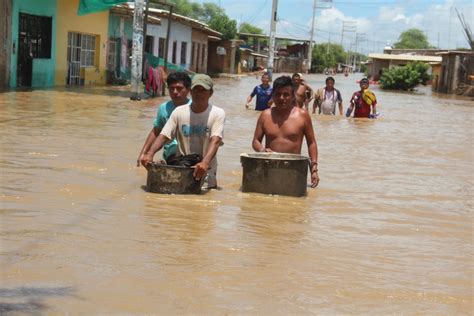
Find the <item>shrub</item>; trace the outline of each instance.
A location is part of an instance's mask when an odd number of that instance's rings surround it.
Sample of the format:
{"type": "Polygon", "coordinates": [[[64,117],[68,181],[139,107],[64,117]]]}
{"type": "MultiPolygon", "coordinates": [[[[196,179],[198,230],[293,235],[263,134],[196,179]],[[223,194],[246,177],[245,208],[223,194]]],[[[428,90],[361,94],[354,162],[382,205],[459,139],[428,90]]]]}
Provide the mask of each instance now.
{"type": "Polygon", "coordinates": [[[427,74],[427,72],[430,66],[427,64],[419,62],[414,62],[408,64],[405,66],[391,68],[383,73],[380,79],[382,89],[407,90],[412,90],[419,84],[425,85],[427,81],[431,79],[431,76],[427,74]]]}

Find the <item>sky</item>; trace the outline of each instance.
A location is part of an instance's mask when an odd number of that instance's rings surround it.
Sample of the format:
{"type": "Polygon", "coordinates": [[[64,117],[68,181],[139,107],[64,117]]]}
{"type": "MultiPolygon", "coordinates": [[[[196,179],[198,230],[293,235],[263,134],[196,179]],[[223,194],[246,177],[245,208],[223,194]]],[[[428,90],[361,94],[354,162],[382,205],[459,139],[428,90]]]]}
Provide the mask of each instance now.
{"type": "MultiPolygon", "coordinates": [[[[355,32],[343,32],[342,43],[347,50],[355,41],[357,32],[362,43],[358,48],[359,52],[366,54],[370,52],[381,52],[385,46],[394,44],[402,32],[411,28],[418,28],[424,31],[431,45],[442,49],[468,47],[467,41],[456,13],[455,7],[464,15],[465,19],[470,25],[472,31],[474,31],[474,0],[324,0],[318,0],[317,5],[315,23],[314,40],[319,43],[328,41],[341,44],[341,36],[344,20],[356,26],[355,32]]],[[[313,0],[278,0],[278,11],[277,36],[304,39],[310,39],[310,33],[312,18],[313,0]]],[[[246,22],[259,27],[269,35],[272,0],[195,0],[199,2],[213,2],[221,6],[231,18],[240,23],[246,22]]]]}

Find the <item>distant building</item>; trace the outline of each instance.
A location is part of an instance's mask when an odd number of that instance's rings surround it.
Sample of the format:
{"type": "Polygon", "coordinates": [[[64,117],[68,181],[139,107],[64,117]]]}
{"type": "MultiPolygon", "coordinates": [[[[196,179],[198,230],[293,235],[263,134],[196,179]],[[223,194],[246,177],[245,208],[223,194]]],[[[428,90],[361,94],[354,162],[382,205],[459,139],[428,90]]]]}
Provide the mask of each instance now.
{"type": "Polygon", "coordinates": [[[393,67],[400,66],[404,66],[409,63],[417,61],[427,63],[441,63],[441,57],[437,56],[422,55],[402,54],[384,54],[372,53],[367,57],[369,58],[368,69],[368,76],[372,78],[372,80],[379,80],[384,70],[389,69],[393,67]]]}
{"type": "MultiPolygon", "coordinates": [[[[132,40],[133,9],[125,5],[115,6],[111,10],[78,16],[79,0],[2,0],[0,10],[0,87],[48,87],[56,85],[77,85],[104,84],[112,78],[130,79],[130,60],[132,40]]],[[[186,70],[206,73],[208,64],[208,49],[210,40],[220,40],[221,33],[211,29],[207,25],[196,20],[173,13],[172,17],[167,55],[167,61],[186,70]]],[[[144,50],[154,57],[164,59],[168,20],[168,11],[150,8],[144,50]]]]}
{"type": "MultiPolygon", "coordinates": [[[[169,18],[169,13],[165,10],[151,8],[149,9],[147,30],[145,40],[145,52],[159,58],[163,61],[167,57],[167,62],[193,72],[207,73],[208,63],[208,49],[210,40],[220,40],[221,33],[211,29],[205,23],[177,14],[172,14],[168,47],[166,55],[166,41],[169,18]]],[[[124,79],[130,79],[130,61],[132,42],[133,6],[122,5],[114,7],[110,11],[110,21],[108,34],[109,38],[109,51],[108,68],[109,72],[113,72],[115,76],[124,79]]]]}
{"type": "MultiPolygon", "coordinates": [[[[293,73],[305,73],[309,70],[308,67],[309,63],[308,58],[309,40],[305,40],[296,38],[290,38],[276,37],[276,44],[278,41],[286,43],[275,52],[274,68],[272,72],[276,73],[280,72],[293,73]]],[[[268,61],[268,48],[263,43],[270,41],[268,35],[253,34],[247,33],[238,33],[239,38],[244,41],[251,44],[248,46],[253,48],[253,56],[260,62],[264,60],[268,61]]]]}
{"type": "Polygon", "coordinates": [[[474,96],[474,51],[446,51],[438,53],[442,59],[439,75],[433,77],[433,90],[441,93],[465,95],[470,96],[474,96]]]}

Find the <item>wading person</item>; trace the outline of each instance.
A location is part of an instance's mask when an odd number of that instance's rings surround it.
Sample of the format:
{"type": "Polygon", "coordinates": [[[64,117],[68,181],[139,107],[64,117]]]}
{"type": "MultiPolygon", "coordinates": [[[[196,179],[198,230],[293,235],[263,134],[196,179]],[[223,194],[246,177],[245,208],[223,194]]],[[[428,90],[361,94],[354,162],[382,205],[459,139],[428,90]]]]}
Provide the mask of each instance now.
{"type": "Polygon", "coordinates": [[[309,112],[294,106],[295,93],[293,84],[291,78],[287,76],[283,76],[276,79],[273,84],[273,98],[274,106],[262,112],[257,122],[252,145],[254,150],[258,152],[271,152],[301,154],[303,138],[306,138],[310,160],[311,183],[312,187],[316,187],[319,182],[317,158],[318,160],[318,153],[316,140],[309,112]],[[265,136],[265,146],[261,142],[265,136]]]}
{"type": "Polygon", "coordinates": [[[141,159],[142,166],[146,166],[151,163],[156,152],[161,149],[163,145],[174,139],[178,139],[177,153],[177,157],[195,154],[200,155],[203,159],[196,164],[193,176],[199,181],[207,174],[207,179],[206,184],[208,189],[217,188],[217,183],[216,179],[217,163],[216,155],[219,147],[222,143],[225,115],[224,110],[218,107],[209,104],[209,100],[213,93],[213,84],[212,80],[209,76],[202,74],[197,74],[192,78],[191,91],[192,100],[191,104],[179,107],[174,111],[151,147],[141,159]]]}
{"type": "Polygon", "coordinates": [[[303,78],[302,74],[298,73],[294,73],[291,78],[293,83],[295,94],[295,103],[298,107],[303,108],[303,107],[307,110],[308,110],[310,101],[312,100],[313,96],[313,91],[311,87],[307,84],[303,78]]]}
{"type": "Polygon", "coordinates": [[[327,77],[325,83],[326,81],[326,85],[324,88],[318,89],[314,100],[312,113],[314,114],[318,107],[318,114],[329,115],[336,115],[336,104],[338,105],[339,115],[343,115],[343,109],[342,98],[339,90],[335,89],[334,85],[335,81],[333,77],[327,77]]]}
{"type": "Polygon", "coordinates": [[[271,107],[272,101],[271,102],[272,96],[272,88],[269,84],[269,75],[266,73],[264,73],[261,78],[262,83],[254,88],[252,92],[248,97],[245,105],[247,109],[250,107],[250,103],[255,95],[257,96],[256,100],[256,104],[255,111],[262,111],[267,109],[271,107]]]}
{"type": "Polygon", "coordinates": [[[360,82],[360,91],[355,92],[350,100],[350,104],[347,110],[346,115],[348,118],[350,115],[354,109],[354,118],[376,118],[378,115],[376,109],[377,101],[374,93],[368,89],[369,85],[369,81],[367,78],[363,78],[360,82]]]}
{"type": "MultiPolygon", "coordinates": [[[[156,117],[153,124],[153,127],[148,136],[144,144],[137,160],[137,166],[139,166],[142,158],[151,146],[160,133],[171,114],[177,107],[191,103],[191,101],[188,97],[191,85],[191,79],[185,72],[177,72],[169,75],[167,79],[168,90],[171,100],[163,103],[159,106],[156,117]]],[[[163,149],[163,159],[167,160],[174,157],[176,155],[177,141],[173,139],[173,141],[165,145],[163,149]]]]}

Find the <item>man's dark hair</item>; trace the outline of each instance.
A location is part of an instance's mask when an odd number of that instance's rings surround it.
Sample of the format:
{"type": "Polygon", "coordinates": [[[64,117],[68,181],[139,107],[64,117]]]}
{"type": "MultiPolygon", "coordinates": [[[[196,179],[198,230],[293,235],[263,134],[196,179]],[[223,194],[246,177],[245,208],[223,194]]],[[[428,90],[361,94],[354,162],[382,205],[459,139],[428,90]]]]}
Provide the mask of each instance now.
{"type": "Polygon", "coordinates": [[[191,79],[187,73],[183,72],[173,72],[175,73],[171,73],[167,78],[167,83],[168,87],[174,83],[179,82],[183,82],[183,84],[186,88],[190,88],[191,86],[191,79]]]}
{"type": "Polygon", "coordinates": [[[360,84],[363,84],[364,83],[368,85],[369,84],[369,80],[365,77],[360,80],[360,84]]]}
{"type": "Polygon", "coordinates": [[[275,93],[277,89],[288,86],[292,88],[292,90],[294,90],[293,83],[291,77],[287,76],[279,76],[273,83],[273,93],[275,93]]]}
{"type": "Polygon", "coordinates": [[[325,82],[328,83],[328,81],[333,81],[331,82],[335,83],[335,79],[331,76],[330,76],[326,78],[325,82]]]}
{"type": "Polygon", "coordinates": [[[264,72],[261,77],[268,76],[269,77],[270,76],[268,72],[264,72]]]}

